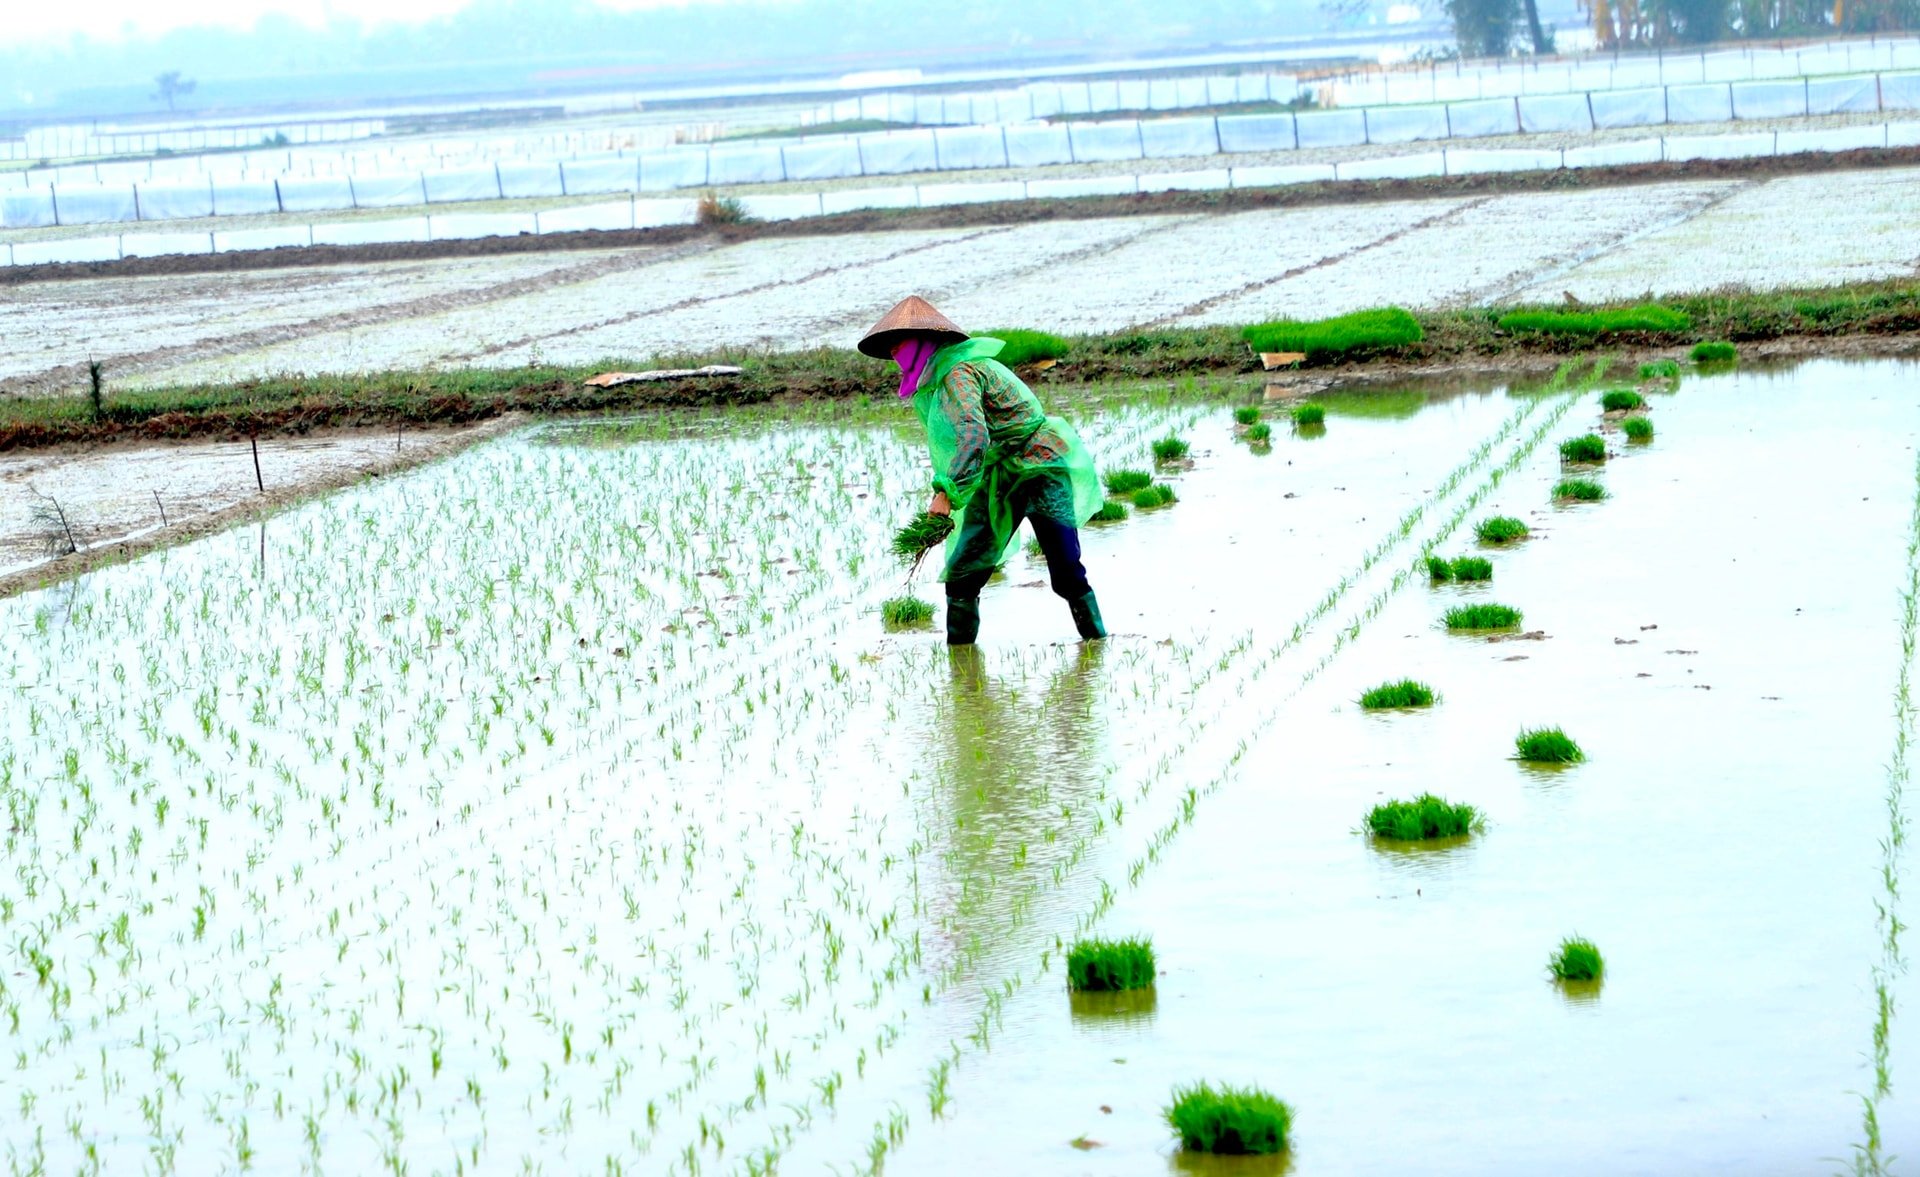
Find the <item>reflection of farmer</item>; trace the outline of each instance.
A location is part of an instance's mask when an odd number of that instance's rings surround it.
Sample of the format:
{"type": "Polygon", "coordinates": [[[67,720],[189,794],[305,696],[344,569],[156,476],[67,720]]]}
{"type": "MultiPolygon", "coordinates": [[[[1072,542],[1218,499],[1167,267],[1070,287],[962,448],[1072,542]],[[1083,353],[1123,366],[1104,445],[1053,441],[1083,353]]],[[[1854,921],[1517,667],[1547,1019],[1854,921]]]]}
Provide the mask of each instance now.
{"type": "Polygon", "coordinates": [[[1107,635],[1082,563],[1077,529],[1100,507],[1101,495],[1092,461],[1079,437],[1063,419],[1047,416],[1036,395],[995,357],[1004,345],[994,338],[970,338],[920,297],[909,297],[890,310],[860,341],[859,350],[872,357],[893,359],[901,370],[900,396],[911,401],[926,430],[934,469],[932,514],[958,516],[942,576],[948,597],[947,640],[950,645],[971,645],[979,634],[979,591],[1004,559],[1022,519],[1028,520],[1047,560],[1053,591],[1067,601],[1080,636],[1090,641],[1107,635]]]}

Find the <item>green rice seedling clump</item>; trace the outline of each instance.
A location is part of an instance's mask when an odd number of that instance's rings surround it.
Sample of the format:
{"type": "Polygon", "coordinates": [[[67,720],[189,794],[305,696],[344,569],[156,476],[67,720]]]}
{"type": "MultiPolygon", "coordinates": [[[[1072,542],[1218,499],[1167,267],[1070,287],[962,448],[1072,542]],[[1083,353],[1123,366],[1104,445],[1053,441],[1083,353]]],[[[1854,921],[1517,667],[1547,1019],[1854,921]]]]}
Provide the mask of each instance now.
{"type": "Polygon", "coordinates": [[[1641,364],[1638,369],[1638,377],[1643,380],[1658,379],[1676,379],[1680,373],[1679,364],[1675,360],[1667,359],[1641,364]]]}
{"type": "Polygon", "coordinates": [[[1152,451],[1155,461],[1165,463],[1177,461],[1186,457],[1190,449],[1189,443],[1178,436],[1170,435],[1152,442],[1152,451]]]}
{"type": "Polygon", "coordinates": [[[1247,428],[1245,436],[1250,443],[1261,444],[1269,443],[1271,439],[1271,426],[1265,422],[1257,422],[1247,428]]]}
{"type": "Polygon", "coordinates": [[[1235,409],[1233,414],[1235,422],[1243,426],[1249,426],[1261,420],[1261,409],[1257,406],[1242,406],[1235,409]]]}
{"type": "Polygon", "coordinates": [[[1124,521],[1129,515],[1128,508],[1124,503],[1114,500],[1108,500],[1103,502],[1100,508],[1091,518],[1091,522],[1106,523],[1124,521]]]}
{"type": "Polygon", "coordinates": [[[889,599],[882,604],[881,610],[883,622],[888,628],[899,628],[923,624],[931,620],[935,608],[929,603],[916,597],[904,596],[889,599]]]}
{"type": "Polygon", "coordinates": [[[1654,435],[1654,426],[1650,419],[1644,416],[1629,416],[1622,423],[1622,428],[1630,442],[1643,442],[1650,441],[1654,435]]]}
{"type": "Polygon", "coordinates": [[[1562,939],[1557,952],[1549,959],[1549,971],[1555,980],[1583,982],[1600,980],[1604,972],[1604,961],[1598,948],[1589,940],[1575,936],[1562,939]]]}
{"type": "Polygon", "coordinates": [[[1291,417],[1294,424],[1300,428],[1324,425],[1325,410],[1322,405],[1306,402],[1294,406],[1291,411],[1291,417]]]}
{"type": "Polygon", "coordinates": [[[1476,538],[1485,543],[1502,544],[1526,537],[1530,533],[1527,525],[1517,518],[1506,516],[1495,516],[1480,521],[1475,528],[1476,538]]]}
{"type": "Polygon", "coordinates": [[[1464,582],[1484,582],[1492,579],[1493,567],[1490,561],[1481,557],[1466,556],[1455,559],[1450,566],[1454,579],[1464,582]]]}
{"type": "Polygon", "coordinates": [[[1398,306],[1359,311],[1322,320],[1283,320],[1248,326],[1241,335],[1256,352],[1303,352],[1310,362],[1335,359],[1357,351],[1407,346],[1425,338],[1420,324],[1411,313],[1398,306]]]}
{"type": "Polygon", "coordinates": [[[1155,959],[1150,940],[1145,938],[1113,939],[1092,938],[1076,941],[1070,948],[1067,959],[1067,977],[1069,989],[1077,991],[1120,991],[1138,989],[1153,985],[1155,980],[1155,959]]]}
{"type": "Polygon", "coordinates": [[[1447,610],[1445,614],[1445,623],[1448,629],[1469,631],[1506,629],[1517,627],[1524,616],[1521,611],[1505,605],[1480,603],[1456,606],[1447,610]]]}
{"type": "Polygon", "coordinates": [[[1430,579],[1434,583],[1442,583],[1452,580],[1454,575],[1452,562],[1442,557],[1430,555],[1425,558],[1430,579]]]}
{"type": "Polygon", "coordinates": [[[955,528],[951,517],[923,512],[897,531],[890,546],[893,554],[909,567],[916,567],[929,551],[943,543],[955,528]]]}
{"type": "Polygon", "coordinates": [[[1217,1154],[1274,1154],[1286,1148],[1294,1110],[1285,1102],[1258,1088],[1215,1087],[1204,1082],[1173,1091],[1173,1101],[1166,1111],[1166,1121],[1186,1150],[1217,1154]]]}
{"type": "Polygon", "coordinates": [[[1555,484],[1552,493],[1553,498],[1558,501],[1592,502],[1602,500],[1608,496],[1604,487],[1597,483],[1586,479],[1567,479],[1555,484]]]}
{"type": "Polygon", "coordinates": [[[1605,461],[1607,455],[1605,441],[1599,435],[1591,433],[1563,441],[1559,448],[1562,460],[1571,463],[1596,463],[1605,461]]]}
{"type": "Polygon", "coordinates": [[[1592,311],[1528,311],[1508,313],[1497,320],[1500,329],[1516,332],[1533,332],[1556,335],[1591,336],[1619,333],[1678,333],[1690,331],[1693,326],[1692,318],[1683,312],[1655,304],[1646,304],[1630,308],[1592,311]]]}
{"type": "Polygon", "coordinates": [[[1361,708],[1368,710],[1419,707],[1431,706],[1435,699],[1435,694],[1429,685],[1410,679],[1382,684],[1363,693],[1359,701],[1361,708]]]}
{"type": "Polygon", "coordinates": [[[1469,804],[1451,802],[1427,792],[1409,801],[1391,801],[1374,806],[1366,816],[1366,827],[1373,836],[1402,841],[1417,841],[1456,837],[1483,828],[1484,822],[1475,807],[1469,804]]]}
{"type": "Polygon", "coordinates": [[[1129,469],[1107,471],[1103,480],[1108,493],[1114,495],[1128,495],[1151,485],[1155,477],[1151,472],[1129,469]]]}
{"type": "Polygon", "coordinates": [[[1142,488],[1132,494],[1131,501],[1134,506],[1144,510],[1148,510],[1172,504],[1177,501],[1174,491],[1170,486],[1159,484],[1142,488]]]}
{"type": "Polygon", "coordinates": [[[1623,412],[1646,408],[1646,401],[1638,392],[1628,389],[1615,389],[1603,394],[1601,403],[1604,411],[1611,412],[1623,412]]]}
{"type": "Polygon", "coordinates": [[[1697,343],[1690,352],[1691,360],[1698,364],[1720,364],[1736,362],[1738,357],[1737,349],[1732,343],[1717,341],[1697,343]]]}
{"type": "Polygon", "coordinates": [[[1585,760],[1584,750],[1558,727],[1523,730],[1516,738],[1515,743],[1518,758],[1525,761],[1543,763],[1576,763],[1585,760]]]}
{"type": "Polygon", "coordinates": [[[982,332],[984,336],[1001,340],[1004,346],[996,358],[1002,363],[1010,367],[1025,365],[1044,360],[1060,360],[1068,354],[1070,346],[1066,340],[1050,333],[1024,329],[1007,329],[1009,330],[982,332]]]}

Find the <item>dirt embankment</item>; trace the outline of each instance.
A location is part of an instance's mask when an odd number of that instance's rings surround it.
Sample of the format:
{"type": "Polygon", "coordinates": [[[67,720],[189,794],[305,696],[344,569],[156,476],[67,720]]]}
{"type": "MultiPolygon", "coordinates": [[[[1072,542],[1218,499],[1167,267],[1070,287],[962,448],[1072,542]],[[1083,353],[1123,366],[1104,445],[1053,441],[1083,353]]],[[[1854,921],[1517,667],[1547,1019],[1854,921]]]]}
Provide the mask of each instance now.
{"type": "Polygon", "coordinates": [[[713,234],[726,243],[765,238],[821,236],[889,230],[1003,226],[1121,216],[1262,210],[1377,201],[1611,188],[1679,180],[1763,179],[1824,173],[1920,166],[1920,147],[1806,153],[1733,160],[1699,160],[1546,171],[1391,180],[1322,182],[1273,188],[1014,201],[912,209],[868,210],[790,221],[547,234],[424,242],[315,247],[0,268],[0,287],[77,278],[247,271],[389,261],[678,244],[713,234]]]}

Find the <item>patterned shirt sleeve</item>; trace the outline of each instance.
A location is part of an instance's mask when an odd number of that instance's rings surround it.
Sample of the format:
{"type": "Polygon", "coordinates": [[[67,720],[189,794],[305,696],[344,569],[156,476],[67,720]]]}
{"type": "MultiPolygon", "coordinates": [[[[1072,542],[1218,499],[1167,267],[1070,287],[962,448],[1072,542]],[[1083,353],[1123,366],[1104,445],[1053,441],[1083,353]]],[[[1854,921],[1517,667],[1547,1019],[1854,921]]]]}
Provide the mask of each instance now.
{"type": "Polygon", "coordinates": [[[983,402],[983,377],[973,364],[961,363],[951,369],[939,389],[937,406],[952,428],[956,441],[953,460],[947,472],[935,471],[934,488],[945,492],[955,510],[963,510],[978,488],[983,476],[989,440],[989,430],[983,402]]]}

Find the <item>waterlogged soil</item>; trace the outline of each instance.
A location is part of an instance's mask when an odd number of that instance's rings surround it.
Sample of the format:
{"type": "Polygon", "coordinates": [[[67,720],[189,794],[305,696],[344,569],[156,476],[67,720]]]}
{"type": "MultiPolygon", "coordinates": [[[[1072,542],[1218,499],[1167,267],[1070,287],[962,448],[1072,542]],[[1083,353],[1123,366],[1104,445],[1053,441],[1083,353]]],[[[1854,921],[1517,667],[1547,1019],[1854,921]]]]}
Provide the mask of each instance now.
{"type": "MultiPolygon", "coordinates": [[[[1213,1171],[1173,1152],[1158,1116],[1173,1085],[1201,1079],[1264,1085],[1297,1107],[1297,1144],[1285,1162],[1221,1172],[1532,1173],[1565,1167],[1567,1155],[1608,1173],[1807,1172],[1852,1165],[1871,1068],[1880,858],[1904,560],[1920,423],[1905,392],[1914,364],[1810,365],[1684,381],[1676,394],[1651,398],[1657,439],[1641,448],[1610,431],[1604,503],[1557,509],[1547,499],[1560,463],[1545,445],[1473,513],[1526,518],[1534,538],[1497,550],[1454,537],[1439,550],[1491,557],[1491,585],[1433,589],[1416,576],[1311,683],[1288,692],[1315,663],[1308,652],[1274,683],[1211,721],[1252,745],[1224,777],[1218,757],[1184,758],[1179,779],[1203,791],[1193,823],[1137,881],[1109,872],[1119,896],[1098,931],[1153,936],[1163,975],[1147,1007],[1100,1013],[1069,1002],[1057,968],[1005,1003],[991,1051],[963,1065],[947,1118],[912,1137],[896,1161],[911,1173],[1213,1171]],[[1434,848],[1371,842],[1357,831],[1370,805],[1430,790],[1480,807],[1486,832],[1434,848]],[[1445,633],[1437,620],[1448,604],[1478,599],[1514,604],[1545,640],[1503,644],[1445,633]],[[1602,947],[1608,972],[1599,986],[1555,986],[1544,965],[1559,939],[1579,933],[1602,947]],[[1560,724],[1585,747],[1588,763],[1535,769],[1511,759],[1516,731],[1560,724]],[[1408,675],[1442,695],[1432,710],[1367,715],[1353,701],[1367,687],[1408,675]]],[[[1249,513],[1237,538],[1269,548],[1282,619],[1289,584],[1326,581],[1322,561],[1295,559],[1297,540],[1249,513]]],[[[1325,438],[1275,445],[1275,455],[1346,449],[1368,433],[1420,438],[1434,425],[1431,407],[1406,422],[1330,418],[1325,438]]],[[[1920,1108],[1896,1095],[1878,1108],[1889,1154],[1920,1145],[1920,1108]]],[[[1604,427],[1590,395],[1553,436],[1604,427]]],[[[1231,485],[1240,460],[1204,464],[1187,481],[1231,485]]],[[[1914,1064],[1910,1048],[1892,1057],[1895,1080],[1914,1064]]]]}
{"type": "MultiPolygon", "coordinates": [[[[1574,1155],[1615,1172],[1807,1172],[1852,1158],[1872,1070],[1881,854],[1916,436],[1911,364],[1883,361],[1697,376],[1652,399],[1657,438],[1638,448],[1611,431],[1605,503],[1553,508],[1559,439],[1602,425],[1596,388],[1460,382],[1328,395],[1325,432],[1296,436],[1260,387],[1067,405],[1105,466],[1147,465],[1150,442],[1175,431],[1194,444],[1174,505],[1084,532],[1087,562],[1114,637],[1083,647],[1035,559],[1019,552],[984,596],[981,646],[950,654],[937,627],[886,634],[877,605],[904,590],[885,543],[925,496],[924,458],[902,413],[829,405],[541,428],[0,606],[0,799],[8,808],[0,1033],[27,1064],[0,1073],[0,1144],[64,1170],[96,1148],[110,1170],[479,1170],[948,1173],[1538,1172],[1574,1155]],[[1172,1085],[1198,1079],[1263,1085],[1298,1108],[1294,1149],[1270,1163],[1203,1164],[1176,1152],[1159,1116],[1172,1085]],[[1060,956],[1084,930],[1152,936],[1163,974],[1150,998],[1070,1002],[1060,956]],[[1439,849],[1377,846],[1355,832],[1369,804],[1432,789],[1485,810],[1487,830],[1439,849]],[[1423,548],[1466,554],[1472,520],[1498,512],[1529,519],[1535,537],[1497,552],[1490,586],[1433,590],[1417,572],[1423,548]],[[1494,643],[1438,629],[1445,605],[1469,598],[1516,605],[1541,641],[1494,643]],[[1509,759],[1516,730],[1563,724],[1592,759],[1551,773],[1509,759]],[[1607,954],[1604,984],[1567,992],[1545,979],[1548,951],[1577,931],[1607,954]],[[1406,675],[1441,692],[1432,710],[1367,716],[1351,702],[1367,686],[1406,675]],[[1238,440],[1229,409],[1267,403],[1272,446],[1238,440]]],[[[1889,1153],[1920,1147],[1920,1116],[1893,1097],[1878,1107],[1889,1153]]],[[[928,569],[909,590],[939,600],[928,569]]]]}

